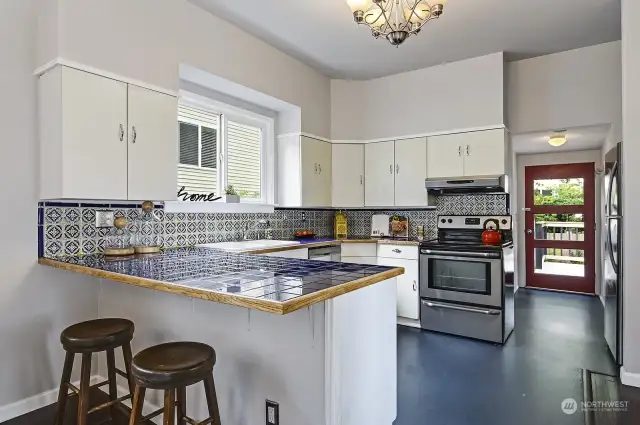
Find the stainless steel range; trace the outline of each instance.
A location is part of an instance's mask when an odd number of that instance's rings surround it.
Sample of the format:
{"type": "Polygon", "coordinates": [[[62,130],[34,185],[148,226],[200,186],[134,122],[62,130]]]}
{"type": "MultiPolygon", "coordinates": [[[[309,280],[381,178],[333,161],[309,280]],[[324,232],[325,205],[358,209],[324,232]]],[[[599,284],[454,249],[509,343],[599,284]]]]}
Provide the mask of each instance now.
{"type": "Polygon", "coordinates": [[[513,244],[511,236],[511,216],[438,216],[438,239],[420,243],[420,272],[421,328],[504,344],[514,328],[514,286],[505,282],[505,258],[513,254],[513,244]],[[482,234],[487,226],[502,232],[503,240],[500,244],[488,245],[482,243],[482,234]]]}

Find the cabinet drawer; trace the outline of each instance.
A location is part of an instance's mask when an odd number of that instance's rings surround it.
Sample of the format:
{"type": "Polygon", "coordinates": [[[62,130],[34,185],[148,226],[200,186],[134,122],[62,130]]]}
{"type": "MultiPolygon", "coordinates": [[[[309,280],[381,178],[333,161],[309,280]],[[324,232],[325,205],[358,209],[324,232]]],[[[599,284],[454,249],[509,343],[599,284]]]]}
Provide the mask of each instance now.
{"type": "Polygon", "coordinates": [[[378,247],[378,256],[384,258],[393,258],[404,259],[417,260],[419,251],[418,246],[396,245],[389,244],[389,245],[384,244],[380,244],[378,247]]]}
{"type": "Polygon", "coordinates": [[[341,247],[341,253],[342,257],[377,257],[377,243],[343,243],[341,247]]]}
{"type": "Polygon", "coordinates": [[[341,262],[346,263],[362,264],[367,265],[377,265],[378,263],[377,257],[343,257],[345,256],[341,257],[341,262]]]}
{"type": "Polygon", "coordinates": [[[279,257],[291,258],[300,259],[308,259],[308,249],[304,248],[305,249],[297,249],[293,250],[281,251],[270,253],[262,254],[260,255],[279,257]]]}

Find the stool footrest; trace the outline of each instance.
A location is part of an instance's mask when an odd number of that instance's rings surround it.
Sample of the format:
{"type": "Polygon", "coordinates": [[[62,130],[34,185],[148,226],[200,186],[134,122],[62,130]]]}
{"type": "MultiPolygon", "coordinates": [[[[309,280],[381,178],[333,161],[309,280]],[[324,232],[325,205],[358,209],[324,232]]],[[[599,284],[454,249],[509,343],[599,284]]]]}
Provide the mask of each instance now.
{"type": "Polygon", "coordinates": [[[159,409],[141,418],[142,423],[143,422],[148,421],[148,420],[158,416],[163,413],[164,409],[162,408],[159,409]]]}
{"type": "Polygon", "coordinates": [[[66,385],[68,389],[72,391],[73,394],[78,395],[80,392],[80,390],[74,385],[70,383],[67,383],[66,385]]]}
{"type": "Polygon", "coordinates": [[[115,368],[115,372],[121,376],[125,378],[128,378],[128,374],[120,369],[119,368],[115,368]]]}
{"type": "Polygon", "coordinates": [[[132,397],[129,393],[128,395],[126,395],[102,404],[93,408],[88,411],[88,415],[94,412],[111,406],[131,398],[132,397]]]}
{"type": "Polygon", "coordinates": [[[214,417],[210,417],[204,421],[198,422],[193,419],[190,418],[186,416],[182,419],[191,425],[207,425],[213,423],[215,418],[214,417]]]}

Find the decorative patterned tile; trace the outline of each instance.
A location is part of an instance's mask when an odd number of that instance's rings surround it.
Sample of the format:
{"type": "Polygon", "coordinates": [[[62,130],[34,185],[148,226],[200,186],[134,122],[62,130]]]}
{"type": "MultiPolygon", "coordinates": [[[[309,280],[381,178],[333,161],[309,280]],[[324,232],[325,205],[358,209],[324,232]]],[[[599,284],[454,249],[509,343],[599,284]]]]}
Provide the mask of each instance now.
{"type": "Polygon", "coordinates": [[[58,240],[62,238],[63,234],[62,226],[60,225],[46,225],[44,231],[44,236],[49,240],[58,240]]]}
{"type": "Polygon", "coordinates": [[[44,212],[44,224],[54,224],[61,223],[63,218],[62,208],[58,207],[45,207],[44,212]]]}

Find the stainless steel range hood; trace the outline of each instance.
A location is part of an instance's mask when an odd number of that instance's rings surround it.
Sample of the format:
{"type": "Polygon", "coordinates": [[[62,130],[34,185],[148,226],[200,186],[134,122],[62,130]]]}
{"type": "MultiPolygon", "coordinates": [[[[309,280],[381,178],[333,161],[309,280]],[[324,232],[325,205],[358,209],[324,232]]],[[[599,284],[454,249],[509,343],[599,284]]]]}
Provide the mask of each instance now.
{"type": "Polygon", "coordinates": [[[447,180],[433,179],[427,179],[425,185],[429,194],[433,195],[437,195],[461,193],[504,193],[507,191],[506,176],[491,177],[458,179],[447,180]]]}

